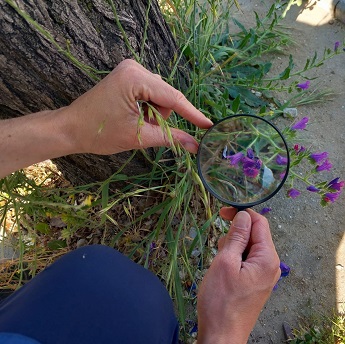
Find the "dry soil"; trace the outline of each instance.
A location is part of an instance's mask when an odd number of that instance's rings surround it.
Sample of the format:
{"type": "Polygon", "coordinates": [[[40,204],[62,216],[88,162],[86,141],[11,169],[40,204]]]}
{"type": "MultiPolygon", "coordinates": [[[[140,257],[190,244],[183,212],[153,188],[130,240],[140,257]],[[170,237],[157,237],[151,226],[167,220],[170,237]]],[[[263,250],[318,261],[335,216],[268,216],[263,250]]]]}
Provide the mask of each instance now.
{"type": "MultiPolygon", "coordinates": [[[[249,343],[280,343],[285,342],[282,327],[284,321],[294,327],[298,326],[302,319],[321,314],[328,314],[336,309],[345,311],[345,223],[344,210],[345,192],[336,203],[323,209],[319,204],[319,198],[311,193],[305,192],[296,199],[287,199],[282,190],[265,205],[274,209],[267,216],[270,222],[275,244],[281,259],[291,267],[291,274],[282,280],[263,311],[249,339],[249,343]]],[[[313,72],[319,79],[311,81],[311,87],[316,87],[322,90],[331,89],[335,93],[332,100],[298,108],[298,119],[308,115],[310,122],[304,135],[315,152],[328,151],[330,160],[333,164],[333,172],[324,176],[345,179],[345,100],[344,95],[345,87],[345,54],[341,54],[313,72]]],[[[297,67],[303,67],[306,59],[312,57],[316,50],[321,56],[325,47],[333,48],[336,41],[344,42],[345,25],[333,20],[329,2],[324,0],[306,3],[301,7],[293,6],[282,23],[289,28],[289,32],[295,44],[287,49],[285,58],[274,59],[274,69],[282,71],[287,65],[287,56],[292,53],[297,67]]],[[[240,1],[242,11],[241,20],[249,22],[253,20],[253,14],[256,10],[261,17],[275,1],[240,1]]]]}

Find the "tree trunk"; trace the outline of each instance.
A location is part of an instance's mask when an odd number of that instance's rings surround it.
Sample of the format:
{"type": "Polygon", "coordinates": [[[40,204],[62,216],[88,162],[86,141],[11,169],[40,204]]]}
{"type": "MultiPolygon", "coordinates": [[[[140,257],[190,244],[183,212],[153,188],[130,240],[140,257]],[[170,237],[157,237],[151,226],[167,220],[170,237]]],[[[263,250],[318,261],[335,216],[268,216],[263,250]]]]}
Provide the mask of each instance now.
{"type": "MultiPolygon", "coordinates": [[[[142,64],[151,71],[159,72],[164,76],[168,76],[174,60],[178,55],[177,48],[171,33],[161,14],[160,9],[156,0],[114,0],[114,9],[109,0],[8,0],[0,3],[0,118],[10,118],[47,109],[53,109],[65,106],[92,87],[102,76],[94,71],[110,71],[121,61],[126,58],[139,57],[142,64]],[[120,30],[121,25],[126,35],[120,30]],[[117,15],[120,25],[116,20],[117,15]]],[[[73,183],[82,183],[105,179],[118,170],[131,154],[131,151],[111,156],[74,155],[57,159],[57,164],[73,183]]],[[[144,158],[138,154],[123,172],[129,174],[142,173],[149,168],[144,158]]],[[[181,79],[180,84],[185,84],[185,75],[181,74],[174,76],[181,79]]]]}

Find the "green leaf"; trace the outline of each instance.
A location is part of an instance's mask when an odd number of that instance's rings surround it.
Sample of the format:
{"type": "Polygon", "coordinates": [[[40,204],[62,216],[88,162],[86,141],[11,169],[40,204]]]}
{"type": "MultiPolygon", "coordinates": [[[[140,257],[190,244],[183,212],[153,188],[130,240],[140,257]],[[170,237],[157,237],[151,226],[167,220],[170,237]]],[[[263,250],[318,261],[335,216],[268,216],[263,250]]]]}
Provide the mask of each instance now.
{"type": "Polygon", "coordinates": [[[229,93],[231,97],[235,99],[240,95],[243,102],[244,101],[248,106],[253,107],[258,107],[262,106],[267,105],[267,103],[258,97],[249,90],[245,88],[236,86],[233,86],[228,88],[229,93]]]}
{"type": "Polygon", "coordinates": [[[44,223],[37,223],[36,226],[36,230],[41,233],[44,234],[50,234],[50,228],[48,224],[44,223]]]}
{"type": "Polygon", "coordinates": [[[279,75],[280,80],[285,80],[289,78],[290,77],[290,73],[294,66],[292,55],[290,55],[289,58],[289,64],[287,68],[280,74],[279,75]]]}
{"type": "Polygon", "coordinates": [[[262,72],[264,75],[268,73],[270,70],[272,66],[272,63],[270,62],[269,62],[262,64],[261,67],[262,72]]]}
{"type": "Polygon", "coordinates": [[[233,20],[235,24],[239,27],[244,34],[247,34],[248,32],[244,26],[244,25],[240,23],[237,19],[234,18],[233,20]]]}
{"type": "Polygon", "coordinates": [[[124,174],[117,174],[113,176],[112,177],[112,181],[124,181],[128,180],[128,176],[124,174]]]}
{"type": "Polygon", "coordinates": [[[262,21],[261,21],[259,16],[257,12],[254,12],[256,21],[256,28],[259,29],[261,27],[263,27],[263,25],[262,21]]]}
{"type": "Polygon", "coordinates": [[[259,115],[260,114],[266,113],[266,106],[262,106],[259,111],[259,115]]]}
{"type": "Polygon", "coordinates": [[[237,113],[239,109],[241,101],[241,96],[239,93],[238,96],[233,100],[232,105],[232,111],[235,113],[237,113]]]}
{"type": "Polygon", "coordinates": [[[62,248],[65,248],[67,245],[65,241],[63,240],[53,240],[48,243],[48,245],[49,249],[54,250],[58,250],[62,248]]]}
{"type": "Polygon", "coordinates": [[[318,55],[317,56],[317,52],[315,52],[315,53],[312,60],[311,61],[310,65],[311,67],[314,66],[315,63],[318,55]]]}
{"type": "Polygon", "coordinates": [[[266,16],[269,18],[276,12],[276,4],[274,3],[270,8],[266,16]]]}

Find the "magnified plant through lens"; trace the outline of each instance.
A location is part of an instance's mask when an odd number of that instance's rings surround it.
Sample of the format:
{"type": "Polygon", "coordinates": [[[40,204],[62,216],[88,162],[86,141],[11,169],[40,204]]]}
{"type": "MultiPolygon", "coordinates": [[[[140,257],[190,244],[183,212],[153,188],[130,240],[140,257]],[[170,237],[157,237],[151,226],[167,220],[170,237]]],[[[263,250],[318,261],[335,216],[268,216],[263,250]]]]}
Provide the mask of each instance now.
{"type": "Polygon", "coordinates": [[[242,204],[262,201],[274,194],[284,181],[288,166],[288,153],[286,145],[280,133],[273,125],[259,117],[243,115],[228,118],[215,125],[206,133],[201,142],[198,154],[198,162],[199,172],[207,188],[217,197],[226,202],[242,204]]]}

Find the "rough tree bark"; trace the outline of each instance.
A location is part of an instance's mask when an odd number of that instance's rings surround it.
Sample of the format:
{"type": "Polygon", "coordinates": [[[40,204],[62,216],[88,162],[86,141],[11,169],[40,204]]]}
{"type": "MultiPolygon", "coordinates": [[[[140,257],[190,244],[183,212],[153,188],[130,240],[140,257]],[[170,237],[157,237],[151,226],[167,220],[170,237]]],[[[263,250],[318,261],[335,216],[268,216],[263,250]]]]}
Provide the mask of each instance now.
{"type": "MultiPolygon", "coordinates": [[[[94,85],[98,81],[78,67],[52,43],[46,33],[41,32],[36,23],[48,33],[59,46],[68,51],[79,61],[97,70],[110,71],[124,58],[134,58],[115,20],[114,13],[108,0],[8,0],[0,2],[0,118],[10,118],[46,109],[53,109],[67,105],[94,85]],[[21,14],[11,4],[22,10],[21,14]],[[23,13],[29,17],[24,18],[23,13]],[[31,19],[35,22],[30,24],[31,19]]],[[[147,37],[141,58],[144,66],[152,71],[160,71],[163,76],[168,75],[174,59],[177,55],[177,48],[171,33],[162,16],[156,0],[113,0],[119,20],[128,38],[131,48],[137,55],[141,55],[141,48],[145,33],[145,26],[147,37]]],[[[130,157],[131,151],[111,156],[75,155],[57,159],[57,163],[70,181],[78,184],[107,178],[119,168],[130,157]]],[[[149,168],[144,158],[138,154],[124,172],[130,174],[141,173],[149,168]]],[[[186,78],[180,71],[178,76],[182,81],[186,78]]]]}

